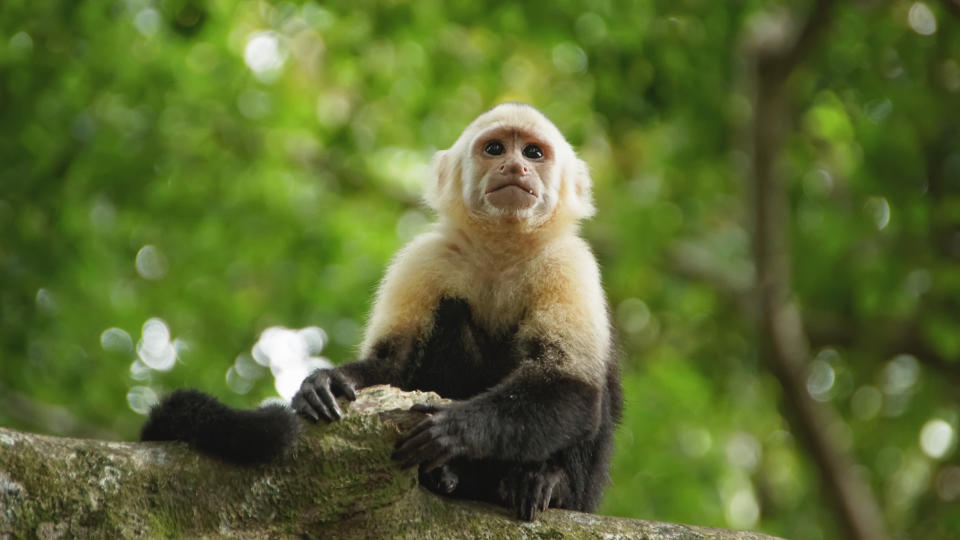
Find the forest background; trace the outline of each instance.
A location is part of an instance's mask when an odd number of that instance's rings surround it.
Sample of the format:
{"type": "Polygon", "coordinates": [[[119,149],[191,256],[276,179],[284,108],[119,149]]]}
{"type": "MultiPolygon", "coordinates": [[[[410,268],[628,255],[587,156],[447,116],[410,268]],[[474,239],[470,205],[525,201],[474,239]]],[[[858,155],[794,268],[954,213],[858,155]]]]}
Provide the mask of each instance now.
{"type": "Polygon", "coordinates": [[[173,387],[196,386],[242,408],[288,397],[307,369],[352,359],[373,291],[392,254],[433,219],[420,200],[432,152],[449,146],[470,119],[499,101],[531,102],[552,118],[591,167],[598,215],[583,228],[599,259],[621,345],[627,406],[602,514],[759,530],[795,539],[842,538],[849,530],[830,460],[839,458],[882,514],[882,525],[893,537],[960,538],[957,384],[960,380],[960,5],[953,0],[820,2],[672,0],[495,3],[451,2],[125,0],[100,2],[4,0],[0,5],[0,425],[42,433],[133,441],[150,403],[173,387]],[[758,244],[755,155],[773,154],[785,204],[772,215],[785,226],[771,244],[789,257],[778,271],[804,344],[793,390],[770,356],[754,249],[758,244]],[[757,106],[756,48],[799,30],[818,9],[825,15],[784,77],[778,117],[757,106]],[[756,134],[768,121],[783,132],[779,146],[756,134]]]}

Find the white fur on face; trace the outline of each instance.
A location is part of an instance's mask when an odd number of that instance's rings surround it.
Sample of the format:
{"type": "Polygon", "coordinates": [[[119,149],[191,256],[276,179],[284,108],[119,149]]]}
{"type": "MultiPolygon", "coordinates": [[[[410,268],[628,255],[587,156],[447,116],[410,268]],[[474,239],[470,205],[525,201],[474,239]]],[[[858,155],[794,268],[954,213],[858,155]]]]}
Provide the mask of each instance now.
{"type": "Polygon", "coordinates": [[[470,216],[491,222],[520,223],[537,227],[549,221],[572,223],[592,214],[591,181],[585,164],[577,158],[572,148],[559,131],[543,114],[526,104],[509,103],[498,106],[481,115],[468,126],[450,149],[437,153],[434,160],[435,182],[427,190],[426,201],[443,216],[455,219],[470,216]],[[529,142],[544,148],[544,159],[525,162],[528,168],[522,187],[536,193],[537,200],[527,206],[523,196],[490,198],[487,192],[489,187],[500,182],[497,169],[501,162],[484,153],[484,146],[490,139],[502,142],[513,155],[522,161],[522,154],[518,153],[529,142]]]}

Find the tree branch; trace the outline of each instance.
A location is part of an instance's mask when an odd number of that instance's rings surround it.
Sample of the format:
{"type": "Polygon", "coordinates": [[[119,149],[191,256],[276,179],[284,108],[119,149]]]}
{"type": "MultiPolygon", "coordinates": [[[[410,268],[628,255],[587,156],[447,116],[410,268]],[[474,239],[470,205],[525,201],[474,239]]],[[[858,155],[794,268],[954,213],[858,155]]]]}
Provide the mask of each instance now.
{"type": "Polygon", "coordinates": [[[829,435],[828,427],[838,418],[833,410],[814,401],[806,390],[805,367],[810,353],[799,310],[792,299],[790,269],[791,265],[787,226],[789,205],[783,179],[777,170],[778,158],[787,115],[785,104],[788,78],[808,55],[828,25],[834,3],[830,0],[815,0],[807,17],[794,38],[784,30],[788,25],[771,28],[775,24],[767,20],[767,26],[758,26],[748,44],[752,78],[753,116],[750,128],[751,158],[750,187],[753,218],[753,248],[756,273],[755,293],[758,306],[758,331],[762,341],[762,356],[782,387],[788,422],[817,465],[824,489],[835,504],[838,519],[850,539],[871,540],[887,538],[881,512],[868,486],[855,474],[853,461],[829,435]]]}
{"type": "Polygon", "coordinates": [[[303,434],[289,456],[270,464],[253,467],[232,466],[198,454],[181,443],[125,443],[40,436],[0,428],[0,537],[205,537],[260,538],[289,537],[346,538],[448,538],[470,536],[498,538],[580,538],[606,537],[650,539],[695,538],[722,540],[770,540],[763,534],[547,510],[536,523],[518,523],[507,509],[433,495],[418,487],[416,468],[401,469],[389,458],[398,433],[422,419],[423,415],[406,410],[415,402],[439,402],[437,395],[379,386],[363,389],[342,420],[325,426],[304,424],[303,434]]]}

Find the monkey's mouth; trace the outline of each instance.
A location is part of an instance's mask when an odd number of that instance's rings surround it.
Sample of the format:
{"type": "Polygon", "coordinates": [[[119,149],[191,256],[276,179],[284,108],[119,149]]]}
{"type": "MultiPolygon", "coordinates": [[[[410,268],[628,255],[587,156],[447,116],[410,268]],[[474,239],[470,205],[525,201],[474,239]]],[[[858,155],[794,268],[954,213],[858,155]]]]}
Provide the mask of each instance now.
{"type": "Polygon", "coordinates": [[[502,181],[493,183],[487,190],[487,195],[501,191],[506,190],[510,191],[511,189],[520,191],[534,197],[539,197],[540,195],[531,183],[519,178],[504,178],[502,181]]]}
{"type": "Polygon", "coordinates": [[[536,197],[537,195],[536,191],[533,188],[521,183],[509,183],[492,189],[488,190],[488,194],[512,188],[520,190],[532,196],[536,197]]]}
{"type": "Polygon", "coordinates": [[[539,195],[533,186],[521,181],[509,180],[492,186],[486,192],[486,199],[495,207],[506,210],[520,210],[534,205],[539,200],[539,195]]]}

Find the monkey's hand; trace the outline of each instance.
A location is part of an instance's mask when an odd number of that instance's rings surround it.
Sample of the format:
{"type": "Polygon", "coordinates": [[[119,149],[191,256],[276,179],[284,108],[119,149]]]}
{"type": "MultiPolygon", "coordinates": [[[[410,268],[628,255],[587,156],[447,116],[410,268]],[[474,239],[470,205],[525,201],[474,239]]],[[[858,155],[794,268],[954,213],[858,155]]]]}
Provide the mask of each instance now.
{"type": "Polygon", "coordinates": [[[420,464],[420,471],[428,473],[457,457],[464,456],[474,458],[483,457],[474,455],[466,437],[468,422],[462,404],[452,403],[448,404],[416,404],[410,410],[428,414],[428,416],[399,438],[391,457],[405,468],[420,464]]]}
{"type": "Polygon", "coordinates": [[[316,422],[322,419],[329,422],[342,418],[342,412],[337,404],[336,397],[342,396],[353,402],[356,398],[356,384],[348,377],[336,369],[320,369],[312,373],[304,379],[299,390],[292,400],[292,407],[298,414],[316,422]]]}
{"type": "Polygon", "coordinates": [[[509,471],[501,481],[499,489],[499,493],[505,505],[514,509],[519,520],[532,521],[536,519],[539,513],[545,510],[550,506],[561,506],[562,502],[563,481],[565,477],[564,471],[558,467],[543,463],[539,464],[520,464],[509,471]]]}

